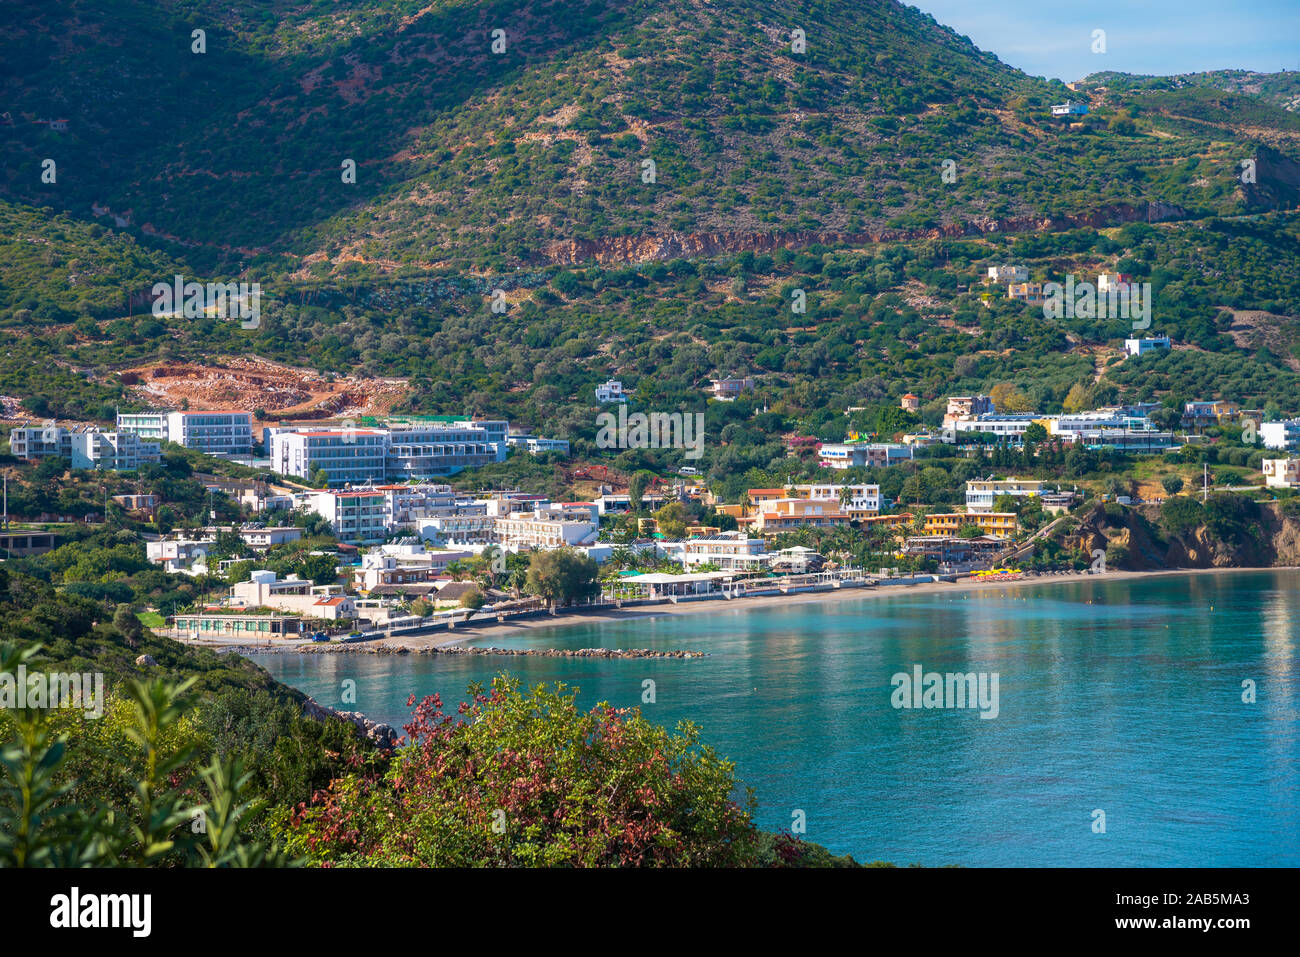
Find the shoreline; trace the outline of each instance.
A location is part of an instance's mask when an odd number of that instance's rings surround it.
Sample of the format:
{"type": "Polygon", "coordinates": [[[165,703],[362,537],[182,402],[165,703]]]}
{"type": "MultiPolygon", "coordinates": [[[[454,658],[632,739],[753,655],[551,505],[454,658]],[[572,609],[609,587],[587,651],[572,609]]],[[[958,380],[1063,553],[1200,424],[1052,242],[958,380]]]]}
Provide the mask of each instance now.
{"type": "Polygon", "coordinates": [[[1044,585],[1200,575],[1213,575],[1297,569],[1293,566],[1255,568],[1225,568],[1118,571],[1095,574],[1084,571],[1012,581],[985,581],[966,579],[955,583],[933,582],[908,585],[883,585],[787,595],[769,595],[729,600],[717,598],[633,608],[561,612],[552,616],[542,616],[516,622],[494,624],[476,628],[466,634],[382,638],[362,643],[318,647],[310,651],[284,645],[260,647],[230,645],[229,650],[252,654],[376,653],[380,648],[391,652],[401,647],[414,652],[465,644],[498,637],[515,637],[584,625],[638,621],[657,617],[699,614],[743,614],[751,609],[795,604],[826,603],[908,595],[928,595],[946,593],[997,592],[1044,585]]]}

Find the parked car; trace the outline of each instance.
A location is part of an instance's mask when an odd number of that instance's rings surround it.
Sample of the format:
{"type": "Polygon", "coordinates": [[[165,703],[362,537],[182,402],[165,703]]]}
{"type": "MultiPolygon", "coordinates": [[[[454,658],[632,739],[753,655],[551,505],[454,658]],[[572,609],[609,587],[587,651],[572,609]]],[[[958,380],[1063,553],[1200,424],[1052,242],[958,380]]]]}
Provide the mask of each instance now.
{"type": "Polygon", "coordinates": [[[323,632],[318,631],[311,634],[311,640],[314,642],[328,642],[330,639],[329,635],[323,632]]]}

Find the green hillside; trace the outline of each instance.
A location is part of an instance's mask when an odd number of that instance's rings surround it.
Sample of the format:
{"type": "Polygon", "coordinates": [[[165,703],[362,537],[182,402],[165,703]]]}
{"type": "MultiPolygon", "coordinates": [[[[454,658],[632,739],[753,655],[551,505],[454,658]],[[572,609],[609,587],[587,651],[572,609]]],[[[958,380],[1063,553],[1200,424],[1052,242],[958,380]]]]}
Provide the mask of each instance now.
{"type": "Polygon", "coordinates": [[[1047,110],[1070,91],[1011,69],[915,9],[890,1],[751,4],[742,1],[573,5],[541,2],[360,2],[347,5],[268,3],[254,16],[214,3],[76,0],[56,7],[26,2],[3,41],[3,87],[12,124],[0,127],[5,195],[112,225],[119,216],[137,236],[170,237],[192,273],[244,272],[257,279],[422,271],[442,264],[508,268],[595,259],[630,261],[793,243],[1033,227],[1049,218],[1117,224],[1160,202],[1193,214],[1240,212],[1249,204],[1236,179],[1239,160],[1254,155],[1259,131],[1222,125],[1161,130],[1102,104],[1075,130],[1047,110]],[[41,183],[40,162],[56,159],[57,183],[41,183]],[[206,54],[190,52],[195,29],[206,30],[206,54]],[[505,52],[492,53],[492,30],[505,29],[505,52]],[[344,184],[340,165],[356,162],[356,184],[344,184]],[[794,28],[806,33],[806,51],[791,51],[794,28]],[[642,181],[645,160],[655,162],[654,182],[642,181]],[[943,181],[944,161],[951,160],[955,181],[943,181]]]}

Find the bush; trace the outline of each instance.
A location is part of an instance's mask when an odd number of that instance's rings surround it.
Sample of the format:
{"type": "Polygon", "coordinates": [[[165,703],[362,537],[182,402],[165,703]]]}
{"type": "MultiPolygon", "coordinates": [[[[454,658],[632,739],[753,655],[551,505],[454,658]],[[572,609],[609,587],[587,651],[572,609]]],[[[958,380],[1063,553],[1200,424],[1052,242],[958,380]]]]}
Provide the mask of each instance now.
{"type": "Polygon", "coordinates": [[[672,733],[647,721],[638,711],[599,704],[586,713],[577,709],[576,692],[540,685],[525,694],[517,681],[501,675],[488,695],[474,691],[474,702],[460,706],[461,719],[445,713],[436,694],[418,704],[406,729],[411,743],[399,752],[386,773],[368,778],[356,773],[336,781],[300,814],[282,817],[276,826],[292,848],[320,864],[363,866],[723,866],[756,863],[758,834],[751,821],[754,797],[748,792],[744,808],[731,799],[737,785],[733,765],[699,742],[697,729],[685,721],[672,733]]]}

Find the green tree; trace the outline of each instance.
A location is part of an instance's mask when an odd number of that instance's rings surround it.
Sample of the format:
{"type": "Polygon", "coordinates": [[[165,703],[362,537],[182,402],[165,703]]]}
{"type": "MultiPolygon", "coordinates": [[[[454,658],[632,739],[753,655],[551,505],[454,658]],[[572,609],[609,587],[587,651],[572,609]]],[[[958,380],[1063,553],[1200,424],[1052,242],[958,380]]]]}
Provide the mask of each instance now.
{"type": "Polygon", "coordinates": [[[557,604],[568,605],[576,601],[592,598],[599,593],[598,564],[588,556],[568,548],[561,548],[547,551],[534,552],[531,557],[525,587],[527,593],[543,598],[552,607],[557,604]]]}
{"type": "Polygon", "coordinates": [[[1038,422],[1032,422],[1026,428],[1024,434],[1024,441],[1027,443],[1040,443],[1045,441],[1049,438],[1049,434],[1045,426],[1038,422]]]}
{"type": "Polygon", "coordinates": [[[686,528],[690,515],[685,505],[681,502],[669,502],[653,513],[658,529],[667,539],[678,539],[684,537],[686,528]]]}
{"type": "Polygon", "coordinates": [[[135,613],[128,604],[123,603],[117,605],[113,618],[113,626],[125,639],[128,647],[136,648],[143,633],[143,627],[135,613]]]}

